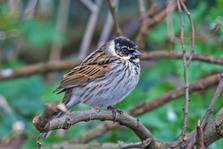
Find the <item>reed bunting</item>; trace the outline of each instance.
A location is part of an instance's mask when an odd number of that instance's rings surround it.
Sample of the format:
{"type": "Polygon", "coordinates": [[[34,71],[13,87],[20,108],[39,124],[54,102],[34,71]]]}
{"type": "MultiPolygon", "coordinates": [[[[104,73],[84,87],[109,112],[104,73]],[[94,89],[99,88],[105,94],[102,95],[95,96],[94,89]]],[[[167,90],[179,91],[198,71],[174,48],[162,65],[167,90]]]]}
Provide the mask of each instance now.
{"type": "MultiPolygon", "coordinates": [[[[114,39],[106,43],[98,49],[92,53],[83,60],[80,65],[72,69],[64,75],[60,85],[55,91],[58,93],[65,92],[63,102],[67,109],[69,109],[78,104],[83,103],[95,107],[109,107],[114,105],[123,100],[127,95],[131,93],[136,86],[139,80],[140,72],[140,62],[139,57],[141,54],[133,41],[125,37],[121,36],[114,39]]],[[[41,133],[40,137],[46,138],[51,132],[45,132],[41,133]]],[[[60,118],[63,114],[62,112],[57,115],[53,118],[60,118]]]]}

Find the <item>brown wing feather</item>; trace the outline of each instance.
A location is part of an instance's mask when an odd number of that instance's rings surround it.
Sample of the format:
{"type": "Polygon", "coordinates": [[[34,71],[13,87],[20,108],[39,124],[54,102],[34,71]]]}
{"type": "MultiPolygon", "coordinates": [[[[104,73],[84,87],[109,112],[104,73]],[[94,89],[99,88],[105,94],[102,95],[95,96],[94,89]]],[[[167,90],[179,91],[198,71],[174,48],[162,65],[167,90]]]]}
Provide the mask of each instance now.
{"type": "Polygon", "coordinates": [[[91,65],[79,66],[75,68],[69,72],[64,77],[61,82],[61,86],[64,90],[65,89],[81,85],[86,85],[84,84],[89,83],[90,80],[93,79],[97,78],[102,77],[106,74],[105,73],[109,71],[107,65],[108,64],[104,64],[99,66],[97,65],[91,65]]]}
{"type": "Polygon", "coordinates": [[[106,73],[110,71],[108,66],[110,62],[116,60],[117,58],[109,56],[105,53],[103,48],[105,48],[105,46],[102,46],[100,49],[94,52],[84,59],[80,65],[71,70],[67,73],[64,76],[61,82],[61,84],[56,91],[59,91],[59,93],[64,91],[67,89],[81,85],[84,85],[97,78],[103,77],[106,73]]]}

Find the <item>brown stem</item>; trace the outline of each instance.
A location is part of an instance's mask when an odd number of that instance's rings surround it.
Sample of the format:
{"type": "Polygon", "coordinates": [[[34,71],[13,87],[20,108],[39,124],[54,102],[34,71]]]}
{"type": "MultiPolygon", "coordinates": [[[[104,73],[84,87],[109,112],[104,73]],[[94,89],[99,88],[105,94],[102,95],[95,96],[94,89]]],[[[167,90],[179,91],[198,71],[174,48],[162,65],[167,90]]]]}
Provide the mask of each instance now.
{"type": "Polygon", "coordinates": [[[150,28],[158,24],[165,19],[165,18],[168,14],[169,11],[170,13],[171,12],[175,9],[176,5],[175,4],[169,7],[167,13],[167,11],[165,7],[161,12],[160,12],[153,16],[151,17],[150,15],[149,17],[144,19],[141,24],[140,28],[139,33],[138,32],[135,42],[136,40],[136,45],[138,46],[140,50],[143,50],[149,28],[150,28]]]}
{"type": "MultiPolygon", "coordinates": [[[[99,112],[95,110],[91,109],[92,110],[82,111],[77,111],[77,113],[73,112],[69,114],[65,115],[65,116],[53,121],[51,121],[54,126],[51,127],[52,128],[59,128],[63,127],[63,125],[67,123],[68,119],[71,120],[68,122],[72,122],[71,119],[75,120],[76,118],[75,123],[77,119],[85,121],[96,119],[96,117],[101,117],[101,120],[109,119],[113,117],[112,112],[107,110],[103,110],[102,113],[99,112]],[[84,116],[81,119],[80,116],[84,116]],[[109,118],[106,117],[109,116],[109,118]]],[[[214,142],[223,137],[223,114],[220,114],[216,116],[211,120],[210,120],[203,131],[203,141],[205,146],[207,147],[214,142]]],[[[101,148],[106,146],[111,149],[116,148],[120,148],[131,147],[131,145],[135,145],[135,147],[139,147],[139,143],[118,143],[107,146],[108,144],[107,143],[99,144],[100,145],[95,144],[91,146],[93,144],[74,144],[69,141],[69,143],[56,144],[51,148],[57,147],[66,149],[67,148],[84,148],[89,149],[93,147],[93,146],[97,148],[99,147],[101,148]]],[[[164,149],[171,148],[171,143],[161,143],[155,140],[147,139],[141,143],[143,145],[147,145],[147,148],[152,149],[164,149]]],[[[128,115],[126,116],[119,115],[120,119],[124,117],[127,118],[119,121],[126,121],[130,120],[131,124],[127,123],[127,124],[132,126],[138,130],[142,131],[145,129],[140,126],[136,126],[137,121],[138,120],[128,115]]],[[[184,143],[188,144],[193,133],[196,133],[196,130],[193,131],[185,137],[190,138],[184,143]]],[[[173,149],[181,149],[181,148],[180,144],[173,149]]],[[[144,135],[150,137],[150,133],[147,133],[147,135],[144,135]]],[[[48,125],[49,127],[47,128],[50,128],[50,125],[48,125]]],[[[146,134],[146,132],[142,133],[146,134]]],[[[146,130],[148,132],[147,128],[146,130]]]]}
{"type": "MultiPolygon", "coordinates": [[[[14,79],[22,77],[26,77],[37,74],[53,72],[58,71],[62,71],[74,68],[76,66],[79,64],[79,61],[54,61],[56,62],[51,62],[34,64],[15,69],[16,70],[11,69],[1,70],[0,73],[0,81],[14,79]]],[[[182,54],[181,53],[173,52],[167,52],[164,50],[162,51],[156,51],[147,53],[143,53],[143,55],[141,58],[141,60],[151,60],[170,59],[180,59],[182,58],[182,54]]],[[[209,56],[203,55],[194,55],[192,60],[199,61],[214,64],[223,65],[223,58],[214,58],[209,56]]],[[[186,54],[187,58],[189,57],[188,53],[187,55],[186,54]]]]}
{"type": "Polygon", "coordinates": [[[101,0],[95,0],[95,2],[87,0],[81,0],[82,3],[89,9],[91,13],[88,19],[88,21],[86,27],[86,28],[83,39],[82,40],[79,51],[79,59],[82,59],[87,56],[93,36],[100,13],[101,6],[103,1],[101,0]]]}
{"type": "Polygon", "coordinates": [[[184,3],[184,2],[181,1],[183,0],[179,0],[181,5],[186,13],[187,13],[188,18],[190,22],[191,30],[191,50],[189,58],[187,62],[188,67],[192,59],[194,54],[194,50],[195,38],[195,31],[192,19],[190,13],[184,3]]]}
{"type": "Polygon", "coordinates": [[[197,132],[196,139],[196,149],[204,149],[205,148],[203,140],[203,128],[201,127],[200,120],[199,120],[197,125],[196,132],[197,132]]]}
{"type": "Polygon", "coordinates": [[[188,73],[188,69],[189,65],[187,65],[186,49],[184,43],[184,25],[183,21],[181,5],[180,4],[180,0],[177,0],[177,6],[180,16],[180,20],[181,32],[180,36],[182,48],[182,55],[184,70],[185,89],[185,103],[183,111],[184,110],[183,126],[182,131],[180,137],[184,139],[185,134],[187,126],[188,116],[189,99],[189,84],[188,73]]]}
{"type": "MultiPolygon", "coordinates": [[[[160,107],[165,104],[171,101],[175,100],[184,95],[184,87],[180,87],[176,89],[169,92],[158,98],[157,98],[145,103],[138,106],[137,106],[129,111],[130,115],[137,116],[141,115],[145,113],[153,110],[160,107]]],[[[100,136],[114,128],[116,128],[119,126],[115,125],[110,124],[112,123],[106,122],[104,123],[85,133],[76,138],[75,139],[73,142],[77,143],[85,143],[100,136]]],[[[216,74],[200,80],[190,85],[190,92],[193,92],[203,90],[212,87],[218,83],[221,78],[221,76],[220,74],[216,74]]]]}
{"type": "MultiPolygon", "coordinates": [[[[68,129],[69,127],[70,126],[80,122],[84,122],[92,120],[103,120],[101,121],[107,120],[112,121],[114,120],[114,116],[112,110],[100,110],[93,108],[92,109],[83,111],[76,111],[69,113],[62,117],[57,119],[53,119],[46,124],[45,123],[45,127],[39,126],[38,125],[42,123],[41,119],[34,118],[33,122],[34,126],[41,132],[46,132],[51,130],[60,129],[68,129]]],[[[150,140],[150,144],[149,145],[151,148],[155,146],[155,141],[152,135],[146,127],[137,119],[125,113],[121,113],[116,116],[116,122],[117,122],[121,125],[123,125],[131,129],[142,141],[145,140],[149,139],[150,140]]],[[[49,112],[43,112],[43,113],[40,117],[46,117],[49,115],[44,115],[44,114],[49,112]]],[[[46,110],[48,111],[47,107],[46,110]]]]}
{"type": "Polygon", "coordinates": [[[114,22],[115,28],[116,36],[121,36],[122,34],[120,27],[118,23],[117,18],[115,14],[115,7],[112,2],[111,0],[107,0],[109,5],[109,8],[111,12],[114,22]]]}
{"type": "MultiPolygon", "coordinates": [[[[204,117],[201,123],[201,127],[204,129],[207,123],[209,117],[213,110],[213,108],[218,99],[219,96],[222,90],[223,86],[223,81],[222,77],[223,79],[223,74],[221,74],[221,79],[214,94],[210,104],[207,111],[206,112],[204,117]]],[[[195,135],[193,135],[193,139],[192,140],[188,146],[188,149],[194,146],[196,139],[195,140],[195,135]]]]}

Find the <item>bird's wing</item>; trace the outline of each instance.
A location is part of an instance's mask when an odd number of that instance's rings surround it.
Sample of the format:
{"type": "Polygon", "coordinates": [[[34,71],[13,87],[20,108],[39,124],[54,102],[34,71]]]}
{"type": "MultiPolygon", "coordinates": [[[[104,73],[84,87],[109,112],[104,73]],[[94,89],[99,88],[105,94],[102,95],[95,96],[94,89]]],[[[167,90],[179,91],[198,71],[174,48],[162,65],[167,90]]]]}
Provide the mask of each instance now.
{"type": "Polygon", "coordinates": [[[102,77],[106,74],[105,73],[109,71],[108,66],[108,64],[98,65],[94,64],[96,65],[89,65],[79,66],[71,70],[66,74],[64,76],[61,82],[61,86],[64,90],[65,89],[81,85],[84,85],[88,83],[93,79],[102,77]]]}
{"type": "Polygon", "coordinates": [[[84,59],[82,63],[78,66],[66,73],[61,81],[61,83],[60,85],[55,91],[59,93],[64,91],[67,89],[78,86],[87,84],[93,80],[97,78],[103,77],[106,73],[110,71],[108,64],[112,62],[111,61],[115,60],[114,58],[110,57],[100,50],[99,50],[97,51],[96,51],[84,59]]]}

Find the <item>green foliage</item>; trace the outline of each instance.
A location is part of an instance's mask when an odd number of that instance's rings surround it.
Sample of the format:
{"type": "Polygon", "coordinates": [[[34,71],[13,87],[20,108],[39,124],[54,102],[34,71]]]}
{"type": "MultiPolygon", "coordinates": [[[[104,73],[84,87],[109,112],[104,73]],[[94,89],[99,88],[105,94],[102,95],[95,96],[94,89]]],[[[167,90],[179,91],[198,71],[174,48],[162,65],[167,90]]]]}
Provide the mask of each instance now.
{"type": "Polygon", "coordinates": [[[25,127],[25,131],[30,132],[30,130],[34,126],[30,125],[30,119],[34,117],[37,113],[41,112],[42,106],[42,105],[39,99],[42,92],[41,87],[42,89],[42,82],[39,76],[33,76],[33,77],[26,79],[21,79],[10,81],[4,82],[0,84],[0,92],[6,99],[10,108],[13,110],[9,113],[1,113],[0,118],[1,123],[0,124],[3,131],[0,132],[1,137],[6,135],[11,131],[12,125],[15,121],[20,120],[24,123],[25,127]]]}
{"type": "MultiPolygon", "coordinates": [[[[36,139],[39,134],[32,125],[32,120],[34,116],[39,115],[43,110],[45,102],[60,102],[63,97],[63,93],[59,94],[51,93],[56,89],[59,84],[59,76],[56,83],[49,83],[45,82],[45,76],[39,75],[8,81],[0,82],[0,94],[4,96],[8,104],[12,111],[8,113],[4,112],[0,112],[0,125],[1,129],[0,133],[0,137],[6,136],[9,137],[13,136],[12,125],[15,121],[19,120],[23,122],[25,126],[25,132],[28,136],[28,140],[23,144],[22,148],[27,149],[32,148],[36,148],[36,139]]],[[[124,101],[115,106],[126,112],[138,105],[155,99],[176,88],[184,85],[184,72],[182,59],[176,60],[167,59],[150,62],[149,67],[147,67],[147,63],[143,63],[147,68],[142,70],[139,85],[124,101]]],[[[214,58],[219,57],[223,57],[222,49],[223,31],[222,26],[223,0],[215,0],[216,4],[210,8],[207,1],[199,2],[199,5],[189,8],[195,27],[196,32],[195,43],[195,54],[200,54],[207,55],[214,58]],[[221,29],[213,30],[217,23],[221,29]],[[209,36],[207,41],[202,38],[209,36]]],[[[45,20],[38,19],[24,20],[18,20],[17,16],[9,16],[6,4],[0,6],[0,30],[6,32],[11,30],[15,30],[19,32],[19,38],[23,39],[26,43],[32,47],[41,47],[49,45],[53,43],[59,44],[67,40],[55,31],[55,17],[45,20]]],[[[161,107],[140,116],[138,118],[151,132],[157,140],[164,142],[169,142],[177,139],[182,129],[184,97],[182,97],[168,103],[161,107]]],[[[148,33],[145,50],[148,51],[157,49],[178,52],[182,51],[180,42],[176,39],[176,43],[169,43],[169,35],[167,26],[165,21],[155,27],[150,29],[148,33]]],[[[206,90],[197,92],[190,94],[189,118],[187,131],[189,132],[195,129],[198,120],[203,118],[214,92],[215,87],[206,90]]],[[[40,140],[43,145],[47,146],[64,141],[71,140],[83,133],[93,128],[103,122],[97,121],[86,122],[80,123],[73,126],[68,130],[68,134],[64,137],[58,135],[58,131],[54,131],[48,139],[40,140]]],[[[213,73],[222,71],[222,66],[196,61],[192,61],[188,70],[189,80],[192,83],[213,73]]],[[[134,142],[139,141],[133,132],[128,129],[123,127],[121,130],[117,129],[110,132],[91,142],[116,142],[119,140],[126,142],[134,142]]],[[[188,53],[191,51],[190,37],[191,32],[189,21],[186,14],[183,13],[185,40],[185,46],[188,53]]],[[[27,64],[24,60],[12,59],[6,64],[0,63],[0,68],[18,68],[27,64]]],[[[179,14],[176,10],[172,17],[174,34],[179,40],[180,32],[180,23],[179,14]]],[[[221,94],[219,101],[215,104],[213,115],[217,114],[222,107],[223,102],[221,94]]],[[[221,148],[223,145],[223,141],[221,140],[209,147],[212,148],[221,148]]],[[[82,110],[87,109],[90,107],[81,105],[74,108],[73,110],[82,110]]],[[[80,7],[77,10],[69,12],[76,17],[80,15],[75,12],[80,12],[80,7]]],[[[130,13],[123,9],[121,13],[130,13]]],[[[81,16],[78,21],[84,20],[81,16]]],[[[137,2],[133,1],[133,6],[137,2]]]]}
{"type": "Polygon", "coordinates": [[[15,28],[15,26],[18,22],[18,18],[17,16],[12,14],[8,14],[8,10],[6,5],[5,4],[1,4],[3,5],[0,5],[0,23],[1,21],[0,26],[0,30],[8,31],[15,28]]]}
{"type": "Polygon", "coordinates": [[[58,44],[62,42],[62,37],[58,34],[60,33],[55,32],[54,24],[51,22],[32,20],[30,20],[25,22],[19,27],[23,36],[27,41],[29,43],[33,46],[35,47],[38,46],[42,46],[51,43],[56,43],[58,44]]]}

